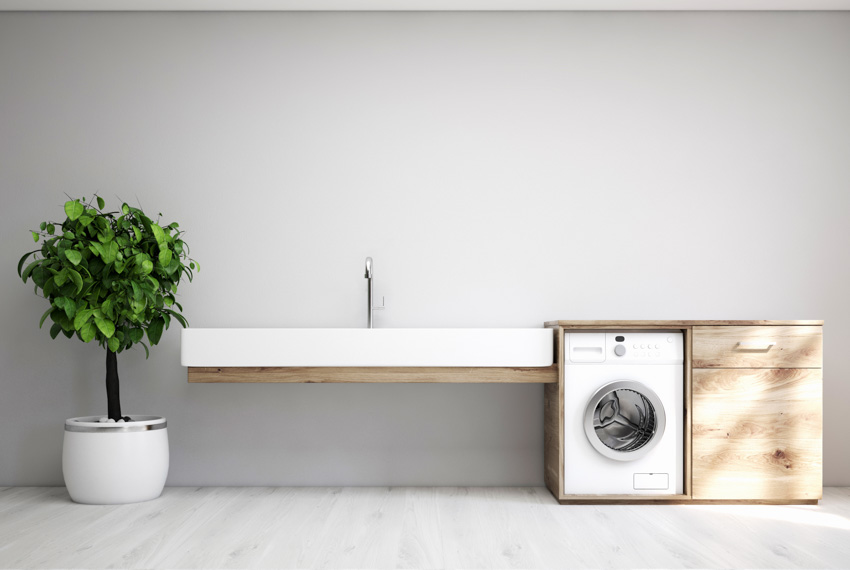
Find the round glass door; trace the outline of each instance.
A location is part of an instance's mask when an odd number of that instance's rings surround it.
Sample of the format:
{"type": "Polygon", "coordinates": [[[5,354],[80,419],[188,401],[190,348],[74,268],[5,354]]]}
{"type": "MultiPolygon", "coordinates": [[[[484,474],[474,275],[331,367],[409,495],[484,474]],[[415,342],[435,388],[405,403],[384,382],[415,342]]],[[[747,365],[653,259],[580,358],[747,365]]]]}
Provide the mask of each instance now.
{"type": "Polygon", "coordinates": [[[603,386],[594,393],[587,405],[584,421],[586,435],[592,446],[603,456],[620,461],[632,461],[644,456],[656,445],[663,435],[666,423],[666,417],[663,406],[655,392],[639,382],[629,381],[616,381],[603,386]]]}

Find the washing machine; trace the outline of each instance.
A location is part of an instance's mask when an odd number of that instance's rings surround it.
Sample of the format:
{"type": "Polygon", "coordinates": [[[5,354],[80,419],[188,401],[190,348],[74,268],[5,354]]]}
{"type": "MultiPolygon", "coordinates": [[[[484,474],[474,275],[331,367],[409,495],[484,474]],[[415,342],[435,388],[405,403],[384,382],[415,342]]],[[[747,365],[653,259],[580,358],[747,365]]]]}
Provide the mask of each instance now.
{"type": "Polygon", "coordinates": [[[574,495],[659,495],[683,493],[684,359],[682,331],[624,331],[584,332],[565,332],[564,355],[564,493],[574,495]]]}

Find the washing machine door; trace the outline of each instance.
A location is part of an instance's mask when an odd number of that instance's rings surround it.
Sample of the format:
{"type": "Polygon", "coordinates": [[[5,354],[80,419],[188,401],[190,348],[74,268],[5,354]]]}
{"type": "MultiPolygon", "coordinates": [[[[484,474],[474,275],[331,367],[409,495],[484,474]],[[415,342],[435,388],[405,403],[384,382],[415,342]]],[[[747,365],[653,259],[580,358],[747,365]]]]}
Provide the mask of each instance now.
{"type": "Polygon", "coordinates": [[[660,440],[664,433],[666,422],[666,415],[660,399],[650,388],[639,382],[624,380],[619,380],[605,385],[598,389],[589,400],[585,413],[584,422],[585,432],[590,443],[600,454],[611,459],[621,461],[632,461],[645,456],[660,440]]]}

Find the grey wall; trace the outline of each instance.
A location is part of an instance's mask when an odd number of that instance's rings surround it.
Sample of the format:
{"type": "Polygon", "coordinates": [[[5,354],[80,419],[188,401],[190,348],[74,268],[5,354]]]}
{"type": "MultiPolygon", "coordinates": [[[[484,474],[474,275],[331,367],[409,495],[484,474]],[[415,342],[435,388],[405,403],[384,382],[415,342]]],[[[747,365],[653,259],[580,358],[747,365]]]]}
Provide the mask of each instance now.
{"type": "MultiPolygon", "coordinates": [[[[0,14],[0,323],[0,485],[61,484],[62,422],[67,417],[105,412],[103,353],[98,347],[50,337],[36,323],[46,304],[15,276],[14,263],[32,244],[28,231],[46,217],[61,219],[64,195],[102,194],[112,206],[125,199],[180,222],[203,271],[180,291],[191,323],[197,327],[356,327],[364,325],[364,257],[375,258],[377,290],[389,307],[376,318],[380,327],[535,327],[550,319],[825,319],[825,483],[850,485],[850,452],[842,436],[850,429],[850,364],[840,346],[850,343],[847,247],[850,242],[850,13],[494,13],[0,14]]],[[[124,411],[168,416],[172,448],[171,485],[365,485],[542,484],[542,390],[540,386],[347,385],[189,385],[179,361],[179,333],[172,328],[147,362],[138,350],[120,357],[124,411]]]]}

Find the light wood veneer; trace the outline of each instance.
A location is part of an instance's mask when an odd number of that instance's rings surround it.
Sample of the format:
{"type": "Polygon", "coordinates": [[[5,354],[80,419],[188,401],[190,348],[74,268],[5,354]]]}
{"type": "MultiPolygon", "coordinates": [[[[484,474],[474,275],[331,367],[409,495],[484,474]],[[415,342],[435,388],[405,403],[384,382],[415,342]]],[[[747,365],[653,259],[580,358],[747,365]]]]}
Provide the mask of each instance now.
{"type": "Polygon", "coordinates": [[[557,383],[557,365],[547,367],[517,368],[485,367],[267,367],[189,367],[187,380],[192,383],[557,383]]]}
{"type": "Polygon", "coordinates": [[[698,368],[820,368],[822,364],[822,326],[695,326],[694,331],[694,358],[693,367],[698,368]],[[775,343],[771,347],[767,343],[775,343]]]}

